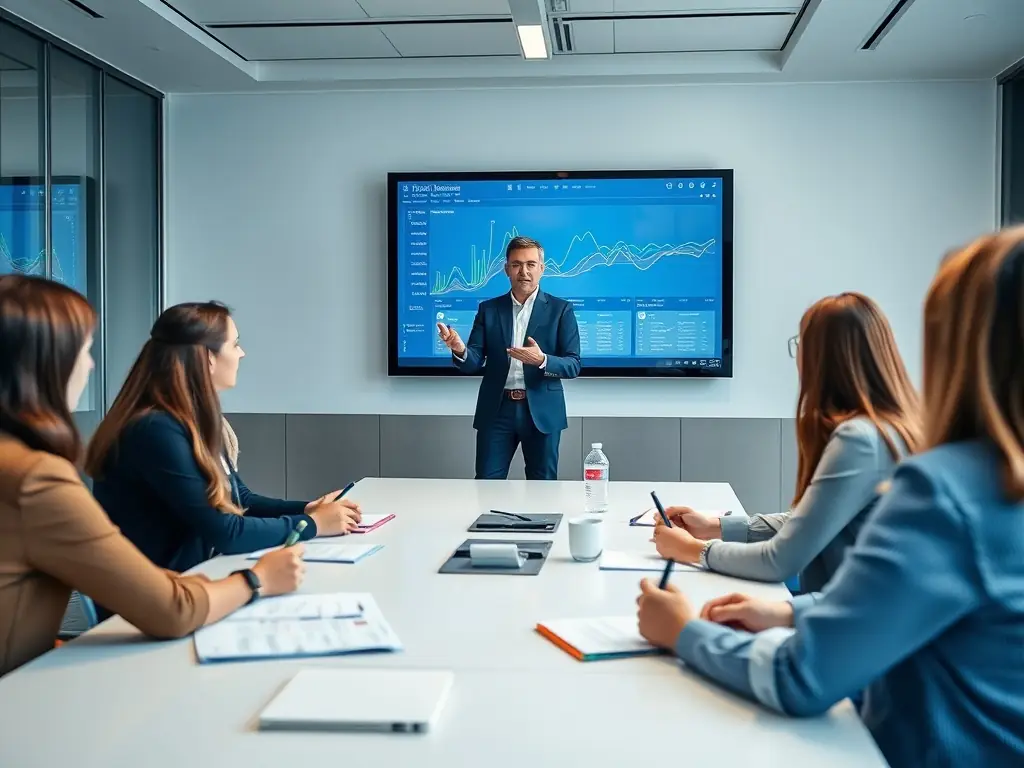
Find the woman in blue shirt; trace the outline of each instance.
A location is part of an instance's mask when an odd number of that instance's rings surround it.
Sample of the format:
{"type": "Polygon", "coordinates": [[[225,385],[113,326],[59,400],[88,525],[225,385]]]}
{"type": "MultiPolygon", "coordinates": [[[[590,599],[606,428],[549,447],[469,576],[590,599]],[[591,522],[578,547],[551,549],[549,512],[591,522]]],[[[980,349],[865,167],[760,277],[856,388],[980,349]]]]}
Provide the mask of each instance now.
{"type": "Polygon", "coordinates": [[[855,689],[866,689],[861,716],[892,768],[1024,765],[1024,393],[1024,230],[1016,228],[982,238],[945,260],[929,291],[924,311],[924,374],[925,452],[904,461],[841,568],[822,593],[802,596],[787,604],[766,604],[736,595],[712,602],[699,618],[684,595],[673,587],[664,591],[645,579],[639,600],[639,632],[653,644],[673,651],[691,668],[738,693],[790,716],[820,715],[855,689]]]}
{"type": "Polygon", "coordinates": [[[909,379],[889,323],[877,304],[862,294],[849,292],[820,299],[802,316],[799,335],[790,340],[790,355],[796,358],[800,379],[796,426],[799,462],[793,510],[779,514],[710,518],[687,508],[671,508],[674,528],[658,524],[653,537],[660,556],[680,562],[698,563],[713,571],[742,578],[774,582],[785,581],[798,574],[802,591],[821,590],[835,573],[877,501],[881,484],[890,479],[897,463],[921,444],[919,399],[909,379]]]}
{"type": "Polygon", "coordinates": [[[357,505],[345,499],[334,501],[337,491],[313,502],[274,500],[250,492],[236,471],[237,443],[221,412],[219,392],[234,387],[243,353],[234,321],[225,305],[212,302],[174,305],[161,314],[119,394],[89,445],[85,470],[94,480],[94,495],[126,537],[160,567],[183,572],[217,554],[238,554],[281,545],[300,520],[307,524],[301,539],[344,534],[355,528],[361,516],[357,505]]]}

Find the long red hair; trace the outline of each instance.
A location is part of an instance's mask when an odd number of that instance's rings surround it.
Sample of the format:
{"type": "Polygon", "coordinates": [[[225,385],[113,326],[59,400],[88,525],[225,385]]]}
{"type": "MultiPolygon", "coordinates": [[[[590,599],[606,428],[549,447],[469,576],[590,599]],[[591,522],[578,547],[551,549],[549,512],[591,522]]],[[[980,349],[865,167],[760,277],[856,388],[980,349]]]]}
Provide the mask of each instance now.
{"type": "Polygon", "coordinates": [[[805,312],[800,325],[798,356],[800,371],[800,391],[797,410],[798,472],[793,506],[797,504],[807,489],[831,435],[840,424],[854,417],[867,417],[879,431],[894,459],[899,459],[901,452],[890,434],[890,429],[896,432],[910,452],[918,451],[922,442],[920,403],[898,350],[894,335],[884,314],[875,302],[860,293],[847,292],[819,300],[805,312]]]}

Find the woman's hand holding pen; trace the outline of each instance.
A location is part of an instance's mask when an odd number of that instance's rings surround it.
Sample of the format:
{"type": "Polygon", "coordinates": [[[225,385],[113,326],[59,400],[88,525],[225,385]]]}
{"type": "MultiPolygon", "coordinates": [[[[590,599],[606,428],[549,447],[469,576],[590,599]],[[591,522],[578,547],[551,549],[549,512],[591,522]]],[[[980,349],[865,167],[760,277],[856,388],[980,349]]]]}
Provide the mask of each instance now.
{"type": "Polygon", "coordinates": [[[673,650],[680,633],[687,623],[697,617],[690,602],[674,585],[670,584],[663,591],[650,579],[642,579],[641,584],[641,594],[637,599],[639,632],[648,642],[657,647],[673,650]]]}
{"type": "Polygon", "coordinates": [[[306,513],[313,519],[317,526],[317,537],[343,535],[349,533],[357,528],[362,519],[361,509],[358,503],[342,498],[338,498],[340,491],[334,491],[310,503],[306,508],[306,513]]]}
{"type": "Polygon", "coordinates": [[[280,548],[263,555],[251,569],[259,579],[262,587],[261,591],[264,596],[270,596],[286,594],[295,591],[303,582],[306,570],[306,566],[303,559],[304,547],[301,543],[288,547],[280,548]]]}
{"type": "MultiPolygon", "coordinates": [[[[673,506],[666,510],[667,515],[674,526],[684,529],[697,539],[706,540],[721,538],[721,518],[703,514],[685,506],[673,506]]],[[[657,525],[662,523],[660,516],[656,516],[655,521],[657,525]]]]}
{"type": "Polygon", "coordinates": [[[696,538],[683,528],[679,527],[668,527],[661,521],[660,516],[657,516],[652,540],[655,544],[659,555],[665,559],[683,563],[698,563],[705,542],[696,538]]]}

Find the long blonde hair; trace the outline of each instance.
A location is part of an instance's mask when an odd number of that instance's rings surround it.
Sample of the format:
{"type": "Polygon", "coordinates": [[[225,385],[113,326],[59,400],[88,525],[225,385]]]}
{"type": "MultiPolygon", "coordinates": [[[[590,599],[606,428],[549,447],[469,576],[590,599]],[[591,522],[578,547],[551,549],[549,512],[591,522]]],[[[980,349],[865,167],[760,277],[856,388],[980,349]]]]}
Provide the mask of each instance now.
{"type": "Polygon", "coordinates": [[[809,485],[831,435],[840,424],[854,417],[866,417],[875,425],[894,459],[898,461],[902,453],[889,433],[889,427],[896,432],[910,452],[917,450],[922,442],[919,399],[911,383],[886,317],[876,303],[861,293],[847,292],[819,300],[806,311],[801,321],[798,350],[800,389],[797,412],[798,467],[794,506],[799,502],[809,485]]]}
{"type": "Polygon", "coordinates": [[[1024,308],[1024,227],[1015,227],[982,237],[948,256],[938,271],[927,296],[924,313],[924,399],[927,425],[926,442],[930,448],[946,443],[983,438],[993,442],[1000,455],[1006,493],[1011,500],[1024,500],[1024,308]]]}

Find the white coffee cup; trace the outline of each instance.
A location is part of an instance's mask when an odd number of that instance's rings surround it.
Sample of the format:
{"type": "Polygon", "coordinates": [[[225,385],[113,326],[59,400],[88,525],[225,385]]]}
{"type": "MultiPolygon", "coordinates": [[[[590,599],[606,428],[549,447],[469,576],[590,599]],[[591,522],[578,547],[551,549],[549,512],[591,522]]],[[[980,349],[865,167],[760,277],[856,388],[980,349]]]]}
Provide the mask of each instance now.
{"type": "Polygon", "coordinates": [[[603,553],[604,535],[604,520],[598,517],[580,516],[569,520],[568,524],[570,553],[574,560],[581,562],[591,562],[597,559],[603,553]]]}

